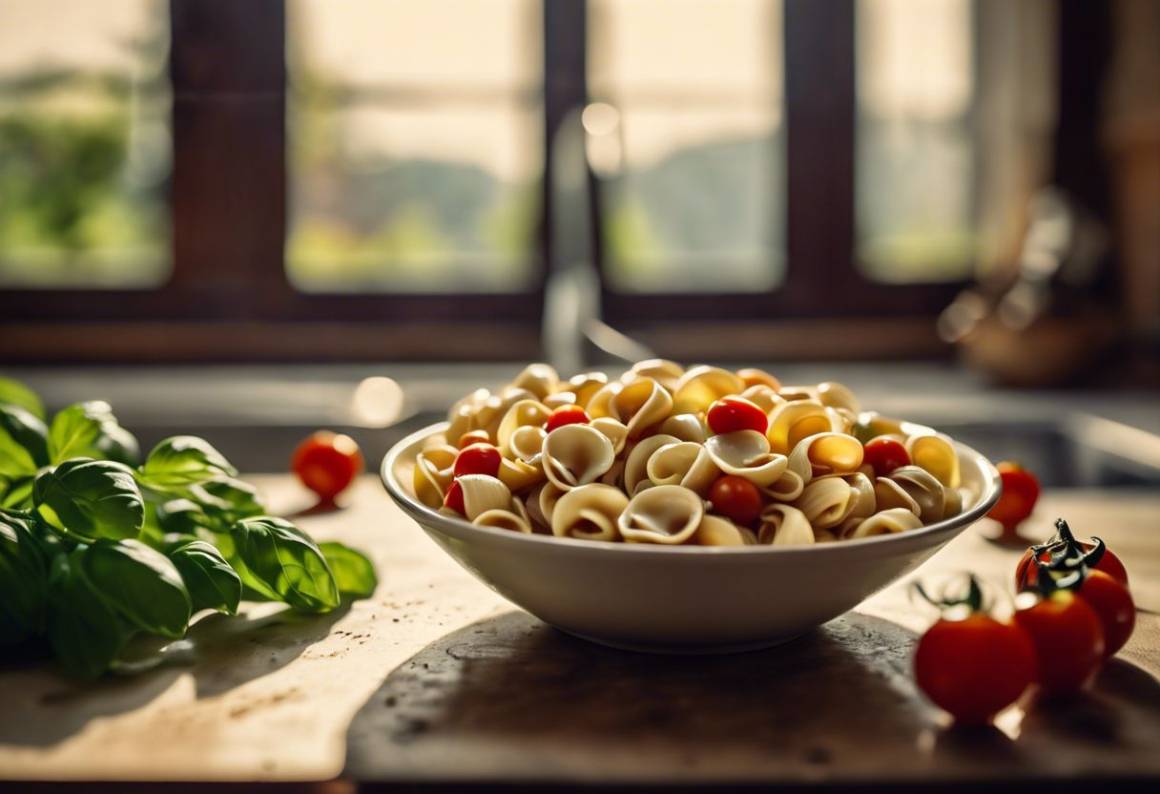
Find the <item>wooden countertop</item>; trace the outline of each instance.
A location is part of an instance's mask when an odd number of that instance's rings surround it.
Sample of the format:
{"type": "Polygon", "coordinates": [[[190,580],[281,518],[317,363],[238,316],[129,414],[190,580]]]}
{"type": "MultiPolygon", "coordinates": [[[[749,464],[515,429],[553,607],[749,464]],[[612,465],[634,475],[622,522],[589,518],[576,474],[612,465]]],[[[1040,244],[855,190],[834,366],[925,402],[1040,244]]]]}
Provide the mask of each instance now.
{"type": "MultiPolygon", "coordinates": [[[[1066,515],[1079,532],[1099,534],[1127,561],[1140,613],[1134,637],[1087,694],[1073,702],[1010,709],[991,730],[945,730],[940,713],[920,698],[908,670],[914,642],[928,617],[909,604],[904,584],[892,587],[804,639],[769,651],[721,657],[657,657],[610,650],[562,635],[515,609],[445,557],[384,495],[375,479],[360,480],[347,510],[297,519],[320,539],[338,538],[372,552],[383,580],[375,597],[329,616],[306,618],[251,604],[242,618],[205,617],[191,631],[193,663],[77,686],[40,667],[0,666],[0,780],[326,780],[340,775],[356,781],[745,782],[955,782],[1015,777],[1160,776],[1160,494],[1098,491],[1046,493],[1029,532],[1045,536],[1055,515],[1066,515]]],[[[969,529],[924,566],[919,575],[966,568],[1006,584],[1018,554],[993,546],[969,529]]],[[[276,510],[290,513],[309,502],[288,477],[255,477],[276,510]]]]}

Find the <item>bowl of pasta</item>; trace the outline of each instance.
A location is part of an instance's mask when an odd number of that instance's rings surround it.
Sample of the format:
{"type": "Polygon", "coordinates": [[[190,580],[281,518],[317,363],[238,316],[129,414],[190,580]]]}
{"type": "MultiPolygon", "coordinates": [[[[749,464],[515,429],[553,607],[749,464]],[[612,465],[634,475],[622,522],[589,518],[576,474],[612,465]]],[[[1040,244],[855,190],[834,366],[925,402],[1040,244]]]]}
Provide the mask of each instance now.
{"type": "Polygon", "coordinates": [[[837,383],[784,386],[771,373],[651,360],[638,363],[618,378],[591,371],[565,380],[545,364],[532,364],[495,394],[480,388],[451,407],[447,420],[419,431],[398,442],[383,459],[381,477],[390,496],[440,547],[489,587],[545,622],[585,639],[633,650],[700,653],[756,648],[784,642],[844,613],[912,570],[992,508],[1000,492],[998,473],[984,456],[933,429],[864,410],[851,390],[837,383]]]}

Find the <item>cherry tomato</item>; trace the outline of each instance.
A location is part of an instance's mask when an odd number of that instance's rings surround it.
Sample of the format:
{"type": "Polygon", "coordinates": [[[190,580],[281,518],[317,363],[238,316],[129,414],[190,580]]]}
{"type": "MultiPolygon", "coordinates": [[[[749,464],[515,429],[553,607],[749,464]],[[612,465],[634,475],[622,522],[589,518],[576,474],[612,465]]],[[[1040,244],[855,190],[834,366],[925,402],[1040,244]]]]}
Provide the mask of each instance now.
{"type": "Polygon", "coordinates": [[[485,474],[493,477],[497,477],[502,459],[501,453],[495,446],[485,443],[476,443],[463,448],[458,454],[454,462],[453,471],[455,477],[467,474],[485,474]]]}
{"type": "Polygon", "coordinates": [[[767,386],[776,391],[780,390],[781,385],[778,379],[771,374],[762,370],[753,368],[747,368],[736,371],[737,376],[741,378],[747,388],[756,385],[762,385],[767,386]]]}
{"type": "Polygon", "coordinates": [[[763,504],[760,492],[754,484],[742,477],[734,475],[726,475],[717,479],[711,487],[709,496],[714,512],[724,516],[741,525],[749,524],[756,520],[762,511],[763,504]]]}
{"type": "Polygon", "coordinates": [[[901,466],[909,465],[912,461],[904,445],[895,439],[884,437],[875,437],[864,444],[864,463],[871,464],[877,477],[885,477],[901,466]]]}
{"type": "Polygon", "coordinates": [[[490,436],[486,430],[479,429],[464,433],[459,439],[456,445],[460,450],[470,445],[478,443],[491,444],[490,436]]]}
{"type": "Polygon", "coordinates": [[[727,396],[718,400],[709,407],[707,414],[707,420],[710,428],[715,434],[719,434],[743,430],[753,430],[764,434],[768,427],[768,418],[761,408],[748,400],[737,396],[727,396]]]}
{"type": "Polygon", "coordinates": [[[1037,681],[1045,692],[1054,694],[1076,692],[1090,680],[1100,665],[1104,654],[1104,636],[1099,616],[1084,600],[1065,590],[1059,590],[1042,599],[1030,592],[1018,596],[1014,622],[1025,630],[1035,647],[1037,660],[1037,681]]]}
{"type": "Polygon", "coordinates": [[[1135,608],[1130,593],[1124,585],[1106,573],[1097,569],[1089,572],[1076,594],[1091,607],[1100,619],[1104,637],[1104,658],[1109,658],[1124,646],[1133,631],[1135,623],[1135,608]]]}
{"type": "Polygon", "coordinates": [[[957,721],[967,724],[986,723],[997,713],[1016,701],[1036,678],[1036,660],[1034,646],[1025,632],[1013,624],[1000,622],[980,611],[958,620],[940,619],[924,634],[917,647],[914,662],[917,684],[930,700],[953,716],[957,721]]]}
{"type": "Polygon", "coordinates": [[[1014,462],[1000,462],[997,467],[1002,481],[1002,492],[999,500],[987,515],[1001,524],[1007,532],[1014,532],[1015,528],[1032,513],[1040,493],[1040,486],[1037,477],[1014,462]]]}
{"type": "Polygon", "coordinates": [[[545,424],[545,430],[549,433],[560,427],[571,424],[585,424],[589,423],[590,419],[588,415],[582,407],[575,405],[565,405],[557,408],[550,414],[545,424]]]}
{"type": "Polygon", "coordinates": [[[292,460],[292,469],[302,483],[325,501],[330,501],[347,488],[364,467],[363,457],[356,442],[348,436],[326,431],[318,431],[307,438],[296,448],[292,460]]]}
{"type": "MultiPolygon", "coordinates": [[[[1038,550],[1038,559],[1043,562],[1051,562],[1053,555],[1063,554],[1070,556],[1082,554],[1088,556],[1097,544],[1092,541],[1081,541],[1075,538],[1065,519],[1060,519],[1056,522],[1057,534],[1046,543],[1029,548],[1024,554],[1017,565],[1015,577],[1016,592],[1036,588],[1038,567],[1032,564],[1038,550]]],[[[1095,564],[1085,560],[1089,568],[1106,573],[1125,587],[1129,585],[1126,569],[1118,557],[1110,550],[1105,547],[1095,564]]]]}
{"type": "Polygon", "coordinates": [[[449,508],[455,511],[461,515],[466,515],[462,485],[455,479],[451,484],[446,493],[444,499],[444,506],[449,508]]]}

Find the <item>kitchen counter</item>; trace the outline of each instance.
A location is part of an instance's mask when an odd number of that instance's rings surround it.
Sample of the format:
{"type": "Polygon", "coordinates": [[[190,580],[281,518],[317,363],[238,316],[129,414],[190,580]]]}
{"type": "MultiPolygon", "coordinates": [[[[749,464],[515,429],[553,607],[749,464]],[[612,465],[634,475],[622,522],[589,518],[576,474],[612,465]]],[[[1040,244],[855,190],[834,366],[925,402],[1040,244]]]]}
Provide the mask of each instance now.
{"type": "MultiPolygon", "coordinates": [[[[954,783],[1013,778],[1160,778],[1160,495],[1153,491],[1048,491],[1028,532],[1044,537],[1056,515],[1065,515],[1079,532],[1100,534],[1127,562],[1140,612],[1134,637],[1085,695],[1071,702],[1009,709],[991,730],[946,729],[942,715],[919,696],[909,672],[913,643],[929,618],[897,584],[803,639],[766,651],[719,657],[658,657],[614,651],[563,635],[520,612],[458,567],[391,503],[371,476],[360,481],[346,510],[296,518],[319,539],[340,539],[372,553],[382,581],[374,597],[327,616],[301,618],[264,605],[244,605],[244,618],[208,616],[191,628],[187,662],[82,687],[37,666],[0,666],[0,780],[64,780],[305,781],[343,777],[356,782],[695,782],[954,783]]],[[[919,576],[969,568],[1006,585],[1019,554],[990,544],[971,528],[920,569],[919,576]]],[[[286,477],[257,476],[276,510],[291,514],[309,504],[305,493],[286,477]]]]}

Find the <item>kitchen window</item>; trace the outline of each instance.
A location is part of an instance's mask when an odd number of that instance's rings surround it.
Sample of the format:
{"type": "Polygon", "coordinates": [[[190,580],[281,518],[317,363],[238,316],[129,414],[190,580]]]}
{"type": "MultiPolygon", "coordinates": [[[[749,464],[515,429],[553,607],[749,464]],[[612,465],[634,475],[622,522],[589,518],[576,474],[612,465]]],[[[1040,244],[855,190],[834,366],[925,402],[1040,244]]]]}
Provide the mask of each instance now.
{"type": "MultiPolygon", "coordinates": [[[[123,72],[107,103],[120,121],[117,156],[94,183],[100,199],[81,209],[76,227],[117,230],[84,238],[87,249],[60,237],[52,267],[24,254],[9,214],[0,228],[0,273],[5,355],[22,358],[522,358],[538,355],[544,281],[557,264],[579,256],[596,267],[603,318],[662,352],[680,358],[721,355],[699,347],[706,328],[728,324],[745,356],[939,354],[930,320],[974,269],[981,250],[980,126],[989,84],[981,77],[978,26],[1003,11],[980,0],[933,0],[916,13],[891,0],[732,0],[728,3],[580,0],[440,0],[434,3],[186,0],[140,0],[90,26],[76,15],[75,72],[123,72]],[[578,146],[585,171],[564,190],[557,178],[578,146]],[[854,318],[876,333],[847,334],[837,347],[831,329],[854,318]],[[133,61],[100,55],[128,42],[133,61]],[[924,44],[916,49],[900,46],[919,30],[924,44]]],[[[7,55],[0,62],[0,117],[30,113],[33,100],[11,92],[28,75],[31,61],[7,55]]],[[[70,4],[54,1],[20,8],[42,25],[70,4]]],[[[0,35],[27,38],[9,23],[0,35]]]]}

